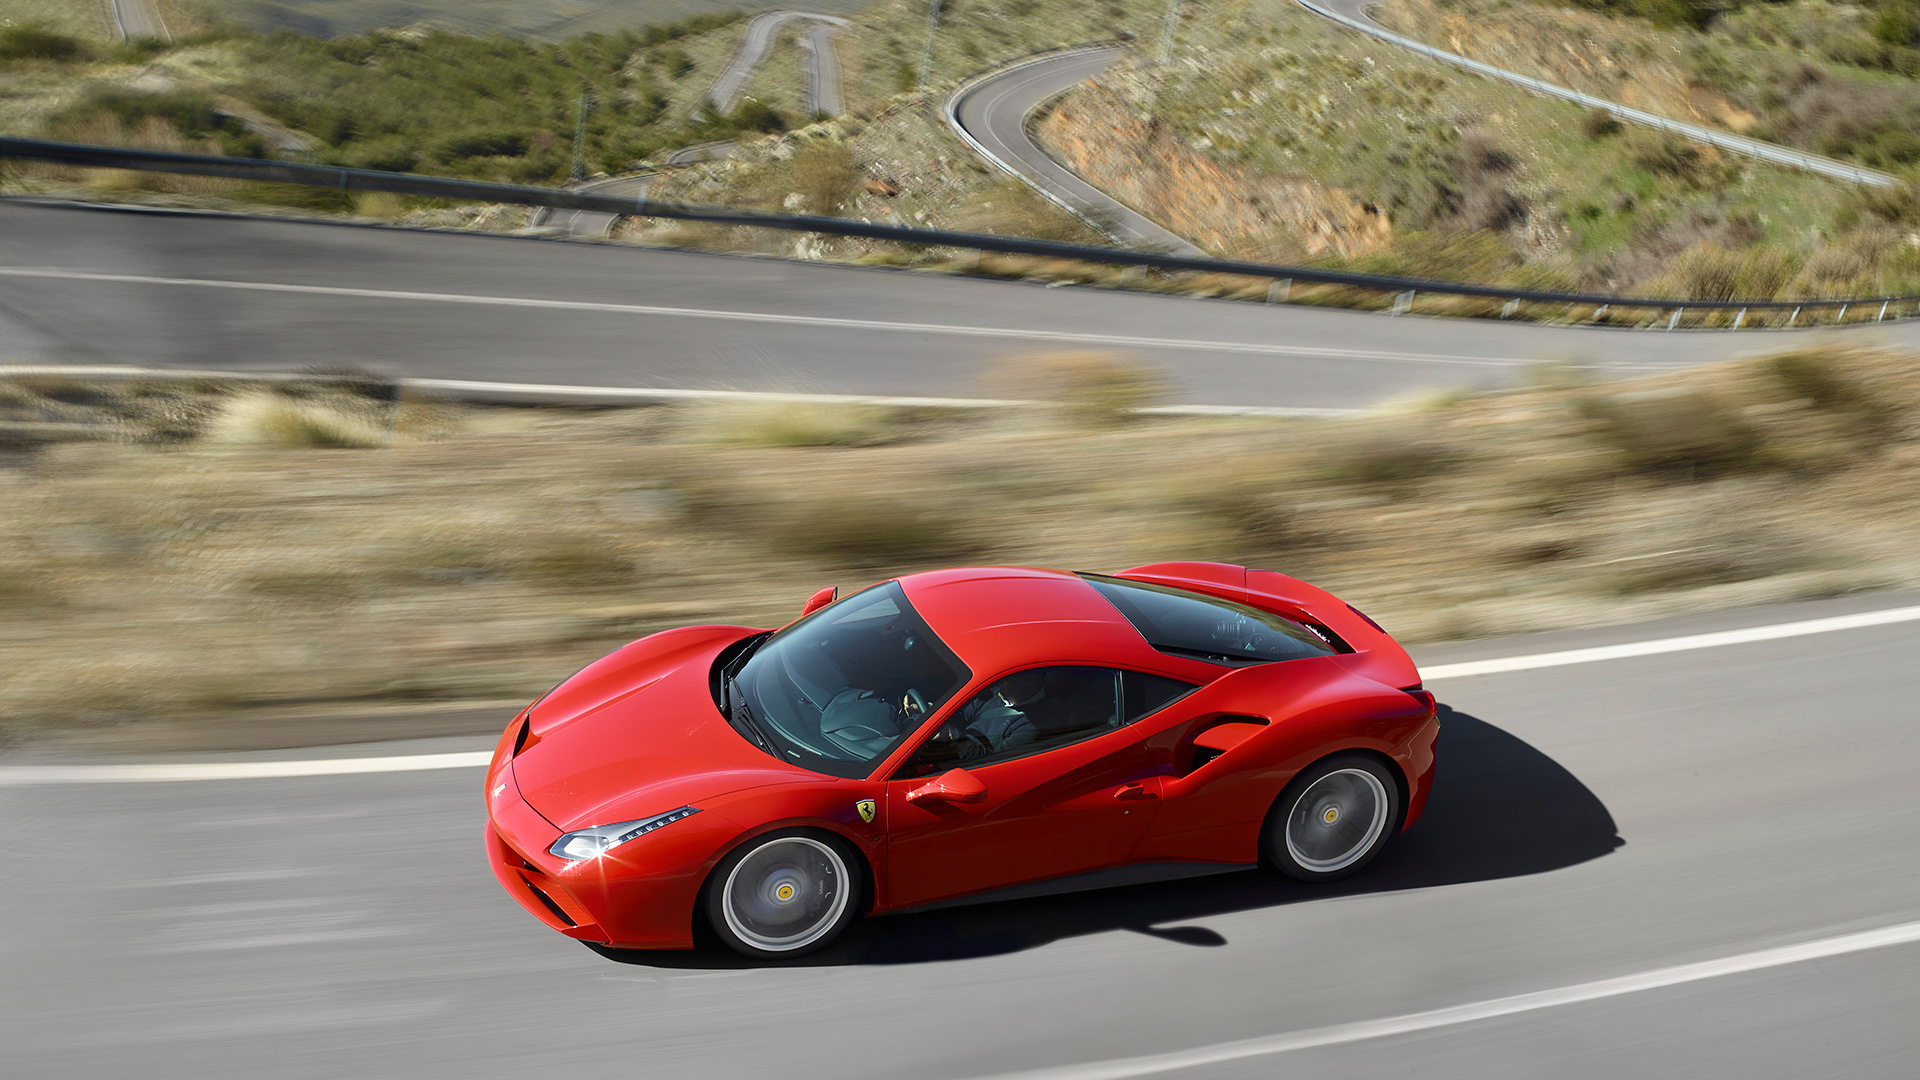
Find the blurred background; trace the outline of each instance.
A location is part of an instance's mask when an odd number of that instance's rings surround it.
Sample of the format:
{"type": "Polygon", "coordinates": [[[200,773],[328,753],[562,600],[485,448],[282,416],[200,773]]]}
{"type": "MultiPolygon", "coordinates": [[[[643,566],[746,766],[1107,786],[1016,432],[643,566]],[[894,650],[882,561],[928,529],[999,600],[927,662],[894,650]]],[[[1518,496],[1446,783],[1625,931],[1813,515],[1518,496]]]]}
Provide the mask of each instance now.
{"type": "Polygon", "coordinates": [[[9,827],[0,1060],[23,1076],[460,1074],[605,1064],[665,1076],[1266,1076],[1289,1068],[1352,1076],[1899,1075],[1920,1045],[1897,1019],[1920,1004],[1910,947],[1505,1020],[1328,1034],[1372,1021],[1899,924],[1917,915],[1908,615],[1866,633],[1866,614],[1911,610],[1920,581],[1920,8],[1911,3],[1413,0],[1313,9],[1290,0],[901,0],[743,12],[696,0],[0,0],[0,135],[416,173],[1271,264],[1272,274],[1176,270],[710,223],[0,159],[0,803],[9,827]],[[784,624],[814,591],[966,562],[1107,571],[1174,558],[1270,567],[1328,588],[1380,620],[1427,667],[1836,619],[1761,643],[1435,683],[1446,704],[1442,783],[1428,816],[1363,877],[1320,893],[1259,873],[877,920],[804,965],[745,968],[713,953],[603,957],[533,926],[485,873],[476,769],[124,784],[91,766],[473,754],[548,686],[627,640],[688,623],[784,624]],[[1288,268],[1493,287],[1487,296],[1295,280],[1288,268]],[[1416,45],[1498,68],[1474,75],[1416,45]],[[1592,96],[1550,97],[1509,75],[1592,96]]]}

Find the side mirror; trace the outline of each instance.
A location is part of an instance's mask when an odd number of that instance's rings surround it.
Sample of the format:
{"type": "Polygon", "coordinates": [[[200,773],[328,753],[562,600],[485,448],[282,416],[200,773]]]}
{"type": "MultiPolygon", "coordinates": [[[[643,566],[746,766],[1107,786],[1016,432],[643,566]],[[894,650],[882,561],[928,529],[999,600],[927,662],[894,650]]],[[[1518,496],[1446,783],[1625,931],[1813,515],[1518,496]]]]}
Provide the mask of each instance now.
{"type": "Polygon", "coordinates": [[[806,603],[801,613],[803,617],[833,602],[837,597],[837,587],[826,587],[813,594],[806,603]]]}
{"type": "Polygon", "coordinates": [[[924,785],[909,792],[905,799],[910,803],[940,802],[959,803],[973,803],[983,801],[989,792],[986,786],[972,774],[961,768],[954,768],[924,785]]]}

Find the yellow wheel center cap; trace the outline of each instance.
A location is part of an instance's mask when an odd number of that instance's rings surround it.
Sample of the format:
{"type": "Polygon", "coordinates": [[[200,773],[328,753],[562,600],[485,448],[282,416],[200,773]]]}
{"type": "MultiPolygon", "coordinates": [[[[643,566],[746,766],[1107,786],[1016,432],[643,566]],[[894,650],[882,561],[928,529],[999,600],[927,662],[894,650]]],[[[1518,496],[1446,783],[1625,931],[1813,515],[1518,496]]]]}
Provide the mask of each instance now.
{"type": "Polygon", "coordinates": [[[1336,822],[1339,816],[1339,809],[1334,807],[1329,807],[1324,811],[1323,818],[1324,822],[1330,825],[1336,822]]]}
{"type": "Polygon", "coordinates": [[[791,900],[795,894],[795,890],[792,885],[783,883],[775,889],[775,894],[779,900],[784,901],[791,900]]]}

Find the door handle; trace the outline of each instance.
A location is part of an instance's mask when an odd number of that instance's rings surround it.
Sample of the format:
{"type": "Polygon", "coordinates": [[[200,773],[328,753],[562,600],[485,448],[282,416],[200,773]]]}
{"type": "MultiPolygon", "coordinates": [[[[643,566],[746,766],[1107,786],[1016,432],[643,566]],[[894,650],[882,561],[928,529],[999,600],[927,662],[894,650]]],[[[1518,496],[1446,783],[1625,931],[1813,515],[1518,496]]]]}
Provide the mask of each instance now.
{"type": "Polygon", "coordinates": [[[1115,794],[1116,801],[1131,801],[1152,800],[1160,797],[1158,792],[1143,781],[1127,784],[1118,789],[1115,794]]]}

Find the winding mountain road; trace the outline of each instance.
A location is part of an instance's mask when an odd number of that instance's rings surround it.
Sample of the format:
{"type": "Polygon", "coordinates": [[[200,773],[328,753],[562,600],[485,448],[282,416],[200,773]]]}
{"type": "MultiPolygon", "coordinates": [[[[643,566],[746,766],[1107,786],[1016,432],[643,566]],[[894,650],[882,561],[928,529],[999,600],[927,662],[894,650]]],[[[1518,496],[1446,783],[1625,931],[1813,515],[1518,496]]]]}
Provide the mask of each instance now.
{"type": "MultiPolygon", "coordinates": [[[[801,39],[803,69],[802,106],[807,115],[839,115],[842,109],[837,61],[831,39],[851,24],[838,17],[814,13],[782,11],[759,15],[749,24],[747,36],[707,97],[721,112],[731,107],[732,100],[765,58],[778,31],[793,21],[814,22],[801,39]]],[[[530,228],[552,228],[564,235],[589,238],[607,237],[620,215],[586,211],[549,212],[542,208],[530,218],[530,228]]],[[[600,194],[645,199],[659,171],[608,178],[581,184],[578,189],[600,194]]],[[[724,141],[683,148],[667,156],[666,165],[671,166],[729,156],[733,143],[724,141]]]]}
{"type": "MultiPolygon", "coordinates": [[[[720,112],[728,112],[753,72],[764,59],[780,31],[791,23],[807,21],[826,24],[837,29],[851,25],[847,20],[835,16],[799,11],[776,11],[758,15],[749,23],[745,38],[728,65],[716,79],[707,95],[708,101],[720,112]]],[[[838,101],[837,68],[829,58],[828,63],[812,65],[806,96],[813,102],[838,101]]],[[[808,36],[816,47],[824,42],[816,30],[808,36]]]]}
{"type": "Polygon", "coordinates": [[[754,968],[710,952],[603,956],[542,928],[498,888],[481,852],[481,770],[490,738],[310,750],[290,769],[288,752],[78,769],[16,753],[0,760],[0,853],[14,871],[0,890],[0,1041],[17,1076],[328,1080],[347,1075],[505,1079],[553,1069],[681,1078],[1107,1080],[1414,1076],[1451,1080],[1905,1076],[1920,1047],[1920,894],[1920,809],[1908,777],[1917,743],[1906,671],[1920,643],[1920,595],[1862,597],[1415,651],[1444,704],[1441,775],[1426,816],[1362,876],[1335,887],[1306,887],[1260,872],[871,920],[825,953],[797,963],[754,968]]]}
{"type": "Polygon", "coordinates": [[[962,84],[946,101],[946,116],[957,134],[992,164],[1028,183],[1040,193],[1125,246],[1198,257],[1206,255],[1199,248],[1099,190],[1051,157],[1034,142],[1026,126],[1030,114],[1113,63],[1128,52],[1124,47],[1110,46],[1074,50],[1038,57],[1000,68],[962,84]]]}

